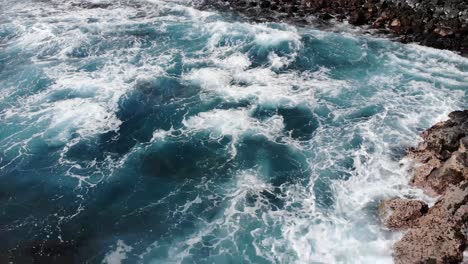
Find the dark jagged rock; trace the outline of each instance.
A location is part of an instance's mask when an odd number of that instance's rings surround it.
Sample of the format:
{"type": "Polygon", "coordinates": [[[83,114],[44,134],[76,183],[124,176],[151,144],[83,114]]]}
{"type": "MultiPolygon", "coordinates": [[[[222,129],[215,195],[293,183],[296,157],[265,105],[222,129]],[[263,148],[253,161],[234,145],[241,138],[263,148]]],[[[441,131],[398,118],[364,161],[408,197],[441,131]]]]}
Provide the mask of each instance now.
{"type": "Polygon", "coordinates": [[[270,19],[280,20],[293,18],[298,19],[303,19],[311,15],[327,20],[334,18],[338,20],[347,19],[352,25],[369,25],[374,28],[387,30],[399,36],[402,42],[418,42],[424,45],[437,48],[454,50],[466,54],[468,53],[468,1],[462,0],[429,1],[425,0],[203,0],[204,5],[210,5],[237,10],[259,21],[270,19]]]}
{"type": "Polygon", "coordinates": [[[449,120],[438,123],[421,134],[424,141],[416,148],[409,150],[409,157],[420,163],[416,169],[411,184],[421,188],[431,195],[441,195],[439,201],[425,213],[424,211],[419,211],[423,203],[412,200],[394,200],[384,201],[380,206],[379,211],[384,224],[391,228],[398,229],[409,228],[401,240],[394,245],[394,257],[396,263],[460,263],[463,258],[463,251],[466,246],[466,231],[468,220],[468,110],[452,112],[449,116],[449,120]]]}

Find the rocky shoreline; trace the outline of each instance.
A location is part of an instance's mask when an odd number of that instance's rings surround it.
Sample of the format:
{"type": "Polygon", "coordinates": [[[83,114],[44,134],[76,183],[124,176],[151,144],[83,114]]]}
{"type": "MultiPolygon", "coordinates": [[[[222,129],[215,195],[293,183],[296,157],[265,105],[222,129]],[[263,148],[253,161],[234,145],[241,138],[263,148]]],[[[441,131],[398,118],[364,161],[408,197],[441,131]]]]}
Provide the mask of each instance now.
{"type": "MultiPolygon", "coordinates": [[[[417,164],[410,184],[425,191],[428,195],[439,198],[434,206],[430,207],[422,201],[405,199],[394,199],[383,201],[379,207],[379,215],[384,225],[391,229],[405,231],[403,238],[394,245],[394,259],[397,264],[418,263],[459,263],[463,261],[463,253],[467,245],[468,210],[468,110],[451,112],[448,120],[438,123],[421,134],[424,141],[416,148],[410,149],[407,156],[417,164]]],[[[468,1],[464,0],[327,0],[205,0],[202,5],[238,11],[252,19],[260,21],[291,21],[299,23],[324,22],[331,20],[345,21],[358,26],[366,25],[379,31],[396,36],[402,43],[415,42],[431,47],[456,51],[468,56],[468,1]]]]}
{"type": "Polygon", "coordinates": [[[402,239],[394,245],[394,258],[396,263],[460,263],[463,259],[463,253],[467,244],[466,232],[468,220],[468,110],[451,112],[448,120],[438,123],[421,134],[424,141],[416,148],[409,150],[408,157],[417,163],[411,182],[413,186],[421,188],[428,194],[439,198],[435,205],[430,208],[423,201],[402,199],[393,199],[382,202],[379,208],[379,214],[382,221],[388,228],[406,231],[402,239]]]}
{"type": "Polygon", "coordinates": [[[463,0],[352,0],[202,0],[200,6],[213,6],[220,8],[235,10],[251,18],[261,21],[269,20],[278,21],[292,19],[298,22],[306,23],[311,16],[322,21],[334,20],[347,21],[351,24],[359,26],[366,25],[380,32],[396,36],[398,40],[404,43],[415,42],[428,46],[441,49],[447,49],[459,52],[464,55],[468,55],[468,2],[463,0]]]}

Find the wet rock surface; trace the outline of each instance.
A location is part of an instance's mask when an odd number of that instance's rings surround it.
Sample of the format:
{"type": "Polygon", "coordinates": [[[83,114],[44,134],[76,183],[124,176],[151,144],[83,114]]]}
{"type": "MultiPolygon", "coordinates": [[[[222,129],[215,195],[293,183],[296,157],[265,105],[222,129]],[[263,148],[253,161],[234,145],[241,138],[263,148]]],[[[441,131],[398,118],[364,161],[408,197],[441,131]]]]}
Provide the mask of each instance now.
{"type": "Polygon", "coordinates": [[[453,186],[449,188],[443,198],[432,207],[427,213],[417,220],[414,227],[409,230],[394,246],[394,255],[396,263],[460,263],[463,259],[463,251],[465,247],[466,240],[464,232],[464,224],[466,223],[468,215],[467,205],[468,197],[468,184],[466,182],[457,186],[453,186]]]}
{"type": "Polygon", "coordinates": [[[373,28],[399,36],[399,40],[403,42],[418,42],[424,45],[442,49],[448,49],[458,51],[464,54],[468,54],[468,0],[448,0],[442,1],[434,0],[430,1],[422,0],[291,0],[203,0],[201,6],[214,6],[221,8],[236,10],[258,21],[293,19],[304,22],[310,21],[311,15],[324,21],[335,19],[341,21],[345,20],[354,25],[368,25],[373,28]]]}
{"type": "Polygon", "coordinates": [[[412,184],[425,190],[432,195],[438,195],[443,194],[449,185],[458,183],[468,180],[468,154],[466,150],[468,146],[468,111],[459,111],[450,113],[449,120],[437,124],[425,131],[422,135],[424,142],[414,149],[410,149],[409,156],[420,164],[415,170],[412,184]]]}
{"type": "Polygon", "coordinates": [[[438,123],[424,132],[421,137],[425,140],[417,148],[409,150],[409,157],[415,160],[419,165],[415,170],[412,184],[423,189],[428,194],[440,197],[434,206],[423,210],[425,203],[413,200],[395,199],[382,202],[379,209],[379,215],[386,226],[393,229],[408,229],[401,240],[394,245],[394,257],[396,263],[460,263],[463,259],[463,252],[466,247],[466,231],[468,220],[468,157],[467,153],[468,141],[468,111],[456,111],[449,115],[449,120],[438,123]]]}
{"type": "Polygon", "coordinates": [[[391,228],[398,229],[408,228],[416,225],[417,220],[422,216],[428,211],[428,205],[421,201],[416,200],[400,199],[393,199],[382,202],[379,208],[379,216],[383,223],[387,226],[391,228]]]}

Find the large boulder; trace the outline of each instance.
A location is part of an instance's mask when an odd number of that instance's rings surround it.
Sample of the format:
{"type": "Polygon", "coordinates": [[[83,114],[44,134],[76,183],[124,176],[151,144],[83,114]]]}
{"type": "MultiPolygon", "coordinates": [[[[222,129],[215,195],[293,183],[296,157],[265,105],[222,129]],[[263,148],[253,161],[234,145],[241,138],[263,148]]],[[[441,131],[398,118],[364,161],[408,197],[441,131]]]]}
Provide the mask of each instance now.
{"type": "Polygon", "coordinates": [[[395,229],[404,229],[412,227],[416,224],[418,219],[425,214],[428,210],[428,205],[423,202],[418,200],[398,199],[394,199],[388,200],[382,202],[379,207],[379,216],[384,225],[390,228],[395,229]]]}

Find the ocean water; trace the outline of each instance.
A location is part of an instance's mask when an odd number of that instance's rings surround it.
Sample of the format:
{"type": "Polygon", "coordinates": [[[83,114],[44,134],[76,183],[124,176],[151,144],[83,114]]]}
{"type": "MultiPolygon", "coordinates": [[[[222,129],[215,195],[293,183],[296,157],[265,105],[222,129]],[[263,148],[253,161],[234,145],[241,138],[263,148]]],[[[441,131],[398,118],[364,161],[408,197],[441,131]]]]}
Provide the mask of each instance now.
{"type": "Polygon", "coordinates": [[[53,0],[0,0],[0,263],[388,263],[392,263],[391,246],[402,234],[384,229],[376,216],[379,200],[395,197],[430,199],[408,185],[410,163],[404,157],[405,149],[418,144],[420,132],[446,117],[450,111],[468,108],[468,60],[451,52],[397,43],[367,35],[344,24],[337,24],[338,32],[318,30],[314,25],[298,26],[282,23],[255,23],[233,14],[211,10],[199,11],[186,1],[167,0],[91,2],[53,0]]]}

